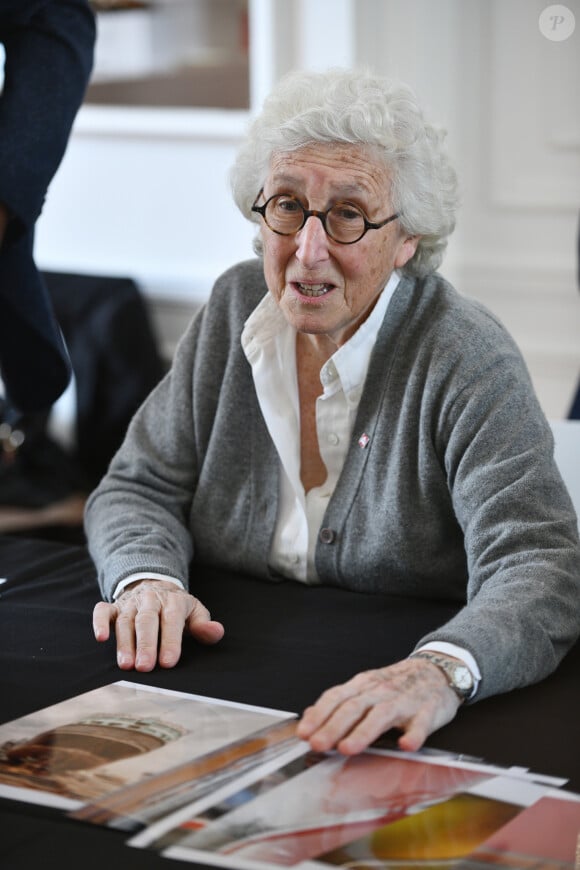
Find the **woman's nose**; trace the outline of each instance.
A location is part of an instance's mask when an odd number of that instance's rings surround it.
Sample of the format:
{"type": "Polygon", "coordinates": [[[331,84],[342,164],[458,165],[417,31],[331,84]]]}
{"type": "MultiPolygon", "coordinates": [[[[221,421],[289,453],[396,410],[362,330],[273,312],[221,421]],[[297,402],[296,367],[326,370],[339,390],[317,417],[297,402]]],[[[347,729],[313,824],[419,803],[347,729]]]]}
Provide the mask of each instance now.
{"type": "Polygon", "coordinates": [[[315,216],[310,216],[306,221],[304,225],[296,235],[297,243],[296,257],[305,266],[310,266],[324,260],[328,259],[329,255],[329,240],[321,220],[315,216]]]}

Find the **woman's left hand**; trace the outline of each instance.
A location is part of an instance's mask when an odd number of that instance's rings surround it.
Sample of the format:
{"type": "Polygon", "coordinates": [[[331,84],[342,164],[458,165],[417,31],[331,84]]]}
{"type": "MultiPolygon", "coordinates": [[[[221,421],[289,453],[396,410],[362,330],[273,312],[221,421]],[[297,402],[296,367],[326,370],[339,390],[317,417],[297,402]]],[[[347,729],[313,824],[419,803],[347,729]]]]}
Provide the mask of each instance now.
{"type": "Polygon", "coordinates": [[[400,748],[407,751],[418,751],[430,734],[453,719],[461,702],[449,685],[442,671],[431,662],[416,658],[410,658],[390,666],[360,673],[345,683],[325,691],[316,703],[305,711],[298,725],[297,736],[309,742],[314,751],[337,750],[346,756],[360,753],[382,734],[393,727],[403,732],[397,742],[400,748]]]}

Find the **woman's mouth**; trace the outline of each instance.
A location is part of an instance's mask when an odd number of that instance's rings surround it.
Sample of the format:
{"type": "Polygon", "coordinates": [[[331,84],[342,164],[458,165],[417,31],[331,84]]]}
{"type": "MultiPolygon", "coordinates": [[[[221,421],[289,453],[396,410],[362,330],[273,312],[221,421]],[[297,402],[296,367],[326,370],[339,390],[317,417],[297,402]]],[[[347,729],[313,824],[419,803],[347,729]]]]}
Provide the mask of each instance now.
{"type": "Polygon", "coordinates": [[[334,285],[322,283],[312,284],[305,284],[300,282],[296,282],[295,285],[300,294],[312,298],[316,298],[324,295],[333,289],[334,285]]]}

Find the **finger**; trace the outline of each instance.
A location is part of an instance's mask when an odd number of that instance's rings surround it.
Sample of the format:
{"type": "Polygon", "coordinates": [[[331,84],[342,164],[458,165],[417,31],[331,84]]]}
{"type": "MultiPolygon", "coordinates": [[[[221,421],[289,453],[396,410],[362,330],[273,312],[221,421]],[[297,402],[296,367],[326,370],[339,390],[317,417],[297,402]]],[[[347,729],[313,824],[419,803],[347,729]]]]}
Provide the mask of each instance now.
{"type": "Polygon", "coordinates": [[[346,702],[360,694],[362,687],[368,678],[366,673],[361,673],[345,683],[326,690],[314,704],[306,709],[298,725],[297,733],[303,739],[308,739],[325,724],[340,707],[346,702]]]}
{"type": "Polygon", "coordinates": [[[323,704],[318,703],[307,711],[297,730],[298,736],[308,740],[313,750],[324,752],[336,747],[340,740],[352,732],[354,728],[366,714],[369,706],[369,701],[365,696],[357,695],[341,701],[334,700],[340,694],[330,690],[332,694],[330,699],[322,697],[323,704]]]}
{"type": "Polygon", "coordinates": [[[395,727],[406,734],[406,740],[399,739],[399,747],[413,752],[422,745],[428,735],[440,725],[435,724],[437,716],[433,706],[426,704],[417,708],[415,700],[408,696],[401,695],[395,698],[391,694],[386,700],[378,700],[372,692],[348,700],[338,707],[331,717],[316,731],[310,736],[309,741],[313,749],[324,751],[335,748],[344,755],[355,755],[363,751],[382,735],[395,727]]]}
{"type": "Polygon", "coordinates": [[[399,747],[406,751],[416,751],[422,746],[429,735],[451,721],[462,703],[452,690],[445,686],[444,692],[437,700],[423,705],[417,711],[401,728],[403,732],[398,741],[399,747]]]}
{"type": "MultiPolygon", "coordinates": [[[[350,732],[338,741],[337,748],[342,754],[351,755],[362,751],[388,730],[396,728],[402,732],[398,740],[399,748],[408,751],[416,751],[421,748],[428,736],[453,718],[459,706],[459,700],[447,685],[437,684],[433,687],[430,680],[421,688],[417,685],[413,691],[392,693],[387,693],[384,698],[369,704],[369,708],[350,732]]],[[[367,697],[372,702],[372,694],[367,697]]]]}
{"type": "Polygon", "coordinates": [[[146,602],[145,596],[135,616],[134,626],[136,646],[135,655],[135,669],[141,672],[148,672],[154,669],[157,662],[161,615],[161,608],[156,597],[152,602],[146,602]]]}
{"type": "Polygon", "coordinates": [[[221,640],[225,632],[224,626],[219,622],[212,620],[210,613],[204,605],[196,599],[194,605],[190,613],[186,623],[186,630],[197,640],[205,644],[215,644],[221,640]]]}
{"type": "Polygon", "coordinates": [[[160,667],[170,668],[176,665],[181,655],[182,641],[187,614],[186,602],[179,600],[170,600],[161,611],[160,635],[158,659],[160,667]]]}
{"type": "Polygon", "coordinates": [[[338,751],[346,755],[354,755],[363,751],[382,735],[391,729],[396,728],[404,733],[397,740],[398,747],[406,751],[416,751],[421,748],[428,736],[440,725],[436,724],[436,715],[432,706],[426,705],[421,708],[407,721],[403,710],[394,709],[392,704],[384,704],[380,703],[370,709],[345,737],[339,740],[337,744],[338,751]]]}
{"type": "Polygon", "coordinates": [[[122,610],[117,603],[117,613],[115,625],[115,631],[117,650],[117,663],[120,668],[124,670],[134,669],[136,648],[135,641],[135,628],[136,606],[129,607],[127,601],[124,601],[122,610]]]}
{"type": "Polygon", "coordinates": [[[116,608],[112,605],[103,601],[99,601],[95,606],[93,612],[93,617],[92,621],[94,634],[97,641],[101,642],[108,641],[110,634],[110,624],[115,620],[116,614],[116,608]]]}
{"type": "Polygon", "coordinates": [[[211,645],[217,643],[223,638],[225,631],[223,624],[217,621],[209,620],[206,622],[196,624],[195,630],[192,633],[196,640],[204,644],[211,645]]]}
{"type": "Polygon", "coordinates": [[[333,713],[336,705],[326,701],[325,697],[326,693],[313,705],[305,709],[297,726],[297,734],[300,739],[308,740],[320,729],[333,713]]]}
{"type": "Polygon", "coordinates": [[[327,751],[334,747],[344,754],[351,755],[363,750],[386,731],[405,724],[424,702],[423,692],[417,692],[415,664],[399,663],[393,666],[360,673],[346,683],[327,691],[313,707],[306,711],[303,722],[298,729],[298,735],[309,741],[312,748],[318,751],[327,751]]]}
{"type": "Polygon", "coordinates": [[[337,739],[336,747],[339,752],[345,755],[355,755],[365,750],[384,733],[395,727],[402,727],[399,715],[391,703],[379,703],[365,711],[361,718],[347,731],[337,739]]]}
{"type": "Polygon", "coordinates": [[[397,742],[400,749],[404,751],[414,752],[420,749],[429,735],[435,729],[429,729],[415,719],[403,731],[397,742]]]}

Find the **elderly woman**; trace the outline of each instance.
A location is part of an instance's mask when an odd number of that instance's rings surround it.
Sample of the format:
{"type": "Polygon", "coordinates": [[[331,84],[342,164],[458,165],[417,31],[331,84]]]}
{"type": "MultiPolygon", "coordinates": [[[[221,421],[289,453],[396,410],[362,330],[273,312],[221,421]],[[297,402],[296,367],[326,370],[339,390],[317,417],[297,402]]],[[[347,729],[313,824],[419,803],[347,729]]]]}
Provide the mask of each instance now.
{"type": "Polygon", "coordinates": [[[114,622],[120,668],[144,671],[177,663],[184,630],[203,643],[218,642],[225,629],[186,588],[198,562],[274,580],[283,577],[306,583],[332,584],[366,592],[455,600],[464,605],[453,619],[419,641],[411,657],[330,688],[303,716],[298,731],[315,749],[357,753],[392,726],[401,730],[400,748],[417,749],[431,732],[451,719],[464,699],[481,698],[541,679],[552,671],[580,633],[580,553],[575,513],[553,460],[553,441],[517,347],[491,313],[460,296],[436,271],[455,221],[456,179],[443,148],[442,135],[426,122],[410,91],[365,73],[335,71],[324,74],[297,73],[282,81],[252,125],[233,170],[233,193],[242,213],[259,224],[258,259],[236,265],[218,280],[207,306],[195,317],[177,350],[172,370],[135,416],[123,446],[87,506],[86,527],[104,598],[94,609],[96,639],[106,640],[114,622]]]}

